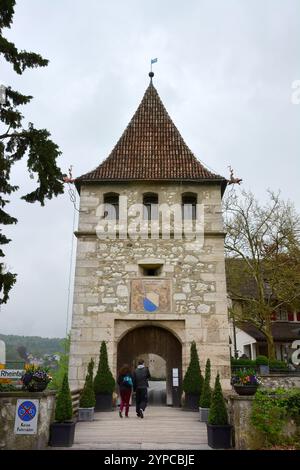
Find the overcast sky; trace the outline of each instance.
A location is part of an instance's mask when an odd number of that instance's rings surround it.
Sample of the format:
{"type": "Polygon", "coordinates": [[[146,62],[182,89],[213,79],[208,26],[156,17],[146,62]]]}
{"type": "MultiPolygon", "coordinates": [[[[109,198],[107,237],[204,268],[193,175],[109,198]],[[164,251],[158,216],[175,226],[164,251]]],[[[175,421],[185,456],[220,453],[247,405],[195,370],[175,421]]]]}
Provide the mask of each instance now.
{"type": "MultiPolygon", "coordinates": [[[[299,159],[300,155],[300,105],[291,104],[292,83],[300,77],[300,0],[150,0],[18,0],[15,12],[15,18],[11,30],[3,31],[19,48],[38,52],[50,60],[49,67],[27,71],[21,76],[14,74],[11,66],[0,60],[0,82],[34,97],[33,103],[24,107],[25,121],[33,121],[38,128],[47,128],[63,153],[58,163],[64,171],[72,164],[74,177],[94,168],[109,154],[137,107],[149,82],[149,59],[157,57],[159,61],[153,67],[155,74],[154,83],[168,111],[188,145],[198,158],[217,173],[228,176],[228,164],[234,168],[236,175],[243,178],[245,188],[252,189],[262,201],[267,188],[281,189],[283,198],[292,200],[300,211],[299,159]]],[[[73,208],[67,193],[50,202],[43,208],[20,201],[17,197],[28,191],[32,185],[23,162],[13,170],[13,181],[23,189],[12,197],[9,210],[18,220],[18,225],[4,229],[13,240],[6,249],[6,262],[19,277],[8,304],[2,307],[0,317],[0,333],[64,337],[66,329],[68,286],[73,220],[73,208]]]]}

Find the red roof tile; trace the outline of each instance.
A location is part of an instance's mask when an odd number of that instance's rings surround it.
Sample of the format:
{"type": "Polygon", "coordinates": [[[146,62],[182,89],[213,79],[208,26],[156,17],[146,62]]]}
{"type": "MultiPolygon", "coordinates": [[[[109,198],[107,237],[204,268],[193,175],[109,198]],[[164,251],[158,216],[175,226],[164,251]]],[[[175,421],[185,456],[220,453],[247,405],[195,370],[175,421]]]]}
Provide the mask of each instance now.
{"type": "Polygon", "coordinates": [[[183,181],[220,182],[224,190],[227,182],[224,178],[209,171],[199,162],[185,143],[179,132],[167,112],[156,90],[151,81],[138,108],[126,129],[110,154],[96,169],[83,175],[76,179],[76,185],[78,189],[82,183],[105,182],[138,180],[183,181]]]}

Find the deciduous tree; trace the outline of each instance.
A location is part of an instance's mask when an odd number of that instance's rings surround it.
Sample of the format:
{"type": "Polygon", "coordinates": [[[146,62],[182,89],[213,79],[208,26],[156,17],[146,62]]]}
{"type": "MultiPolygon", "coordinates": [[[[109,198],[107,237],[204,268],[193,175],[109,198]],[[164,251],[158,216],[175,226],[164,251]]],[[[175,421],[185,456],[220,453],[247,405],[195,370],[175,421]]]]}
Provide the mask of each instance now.
{"type": "Polygon", "coordinates": [[[234,302],[230,311],[236,321],[252,323],[265,337],[268,347],[269,358],[274,359],[275,355],[274,341],[271,328],[273,312],[282,307],[293,309],[300,305],[300,246],[299,242],[300,228],[300,217],[296,212],[292,203],[283,201],[278,194],[268,191],[268,201],[264,204],[260,204],[251,192],[235,190],[230,191],[225,201],[225,229],[227,233],[225,244],[227,259],[226,263],[228,290],[234,302]]]}

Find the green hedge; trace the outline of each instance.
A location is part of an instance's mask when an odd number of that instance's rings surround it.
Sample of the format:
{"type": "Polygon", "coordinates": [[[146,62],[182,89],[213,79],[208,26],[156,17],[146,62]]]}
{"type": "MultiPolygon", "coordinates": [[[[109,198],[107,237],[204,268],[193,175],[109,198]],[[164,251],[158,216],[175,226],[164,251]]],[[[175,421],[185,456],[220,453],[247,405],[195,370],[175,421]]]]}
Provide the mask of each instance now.
{"type": "Polygon", "coordinates": [[[260,365],[269,365],[270,371],[283,370],[288,371],[288,367],[285,361],[275,360],[269,360],[267,357],[263,356],[258,356],[256,360],[246,359],[240,358],[242,359],[237,359],[231,358],[231,365],[233,369],[246,367],[249,368],[255,368],[259,366],[260,365]]]}
{"type": "Polygon", "coordinates": [[[256,362],[255,360],[247,359],[242,359],[244,358],[239,359],[235,359],[231,358],[231,364],[232,366],[243,367],[254,367],[256,366],[256,362]]]}

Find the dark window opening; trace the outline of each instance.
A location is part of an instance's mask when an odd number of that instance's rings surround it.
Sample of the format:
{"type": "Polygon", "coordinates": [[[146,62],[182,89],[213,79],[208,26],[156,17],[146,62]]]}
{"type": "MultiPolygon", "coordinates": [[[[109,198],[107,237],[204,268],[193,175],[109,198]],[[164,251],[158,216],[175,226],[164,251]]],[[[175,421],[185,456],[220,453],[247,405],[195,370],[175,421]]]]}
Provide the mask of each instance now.
{"type": "Polygon", "coordinates": [[[186,193],[182,195],[182,216],[184,220],[196,220],[196,218],[197,194],[191,193],[186,193]]]}
{"type": "Polygon", "coordinates": [[[160,273],[161,269],[160,267],[154,268],[150,267],[148,268],[144,267],[143,270],[143,275],[146,276],[158,276],[160,273]]]}
{"type": "Polygon", "coordinates": [[[119,194],[115,193],[106,193],[108,194],[104,194],[104,217],[109,220],[119,220],[119,194]]]}
{"type": "Polygon", "coordinates": [[[143,203],[144,209],[143,216],[144,220],[148,220],[149,221],[154,220],[158,220],[158,195],[154,193],[147,193],[143,195],[143,203]]]}

